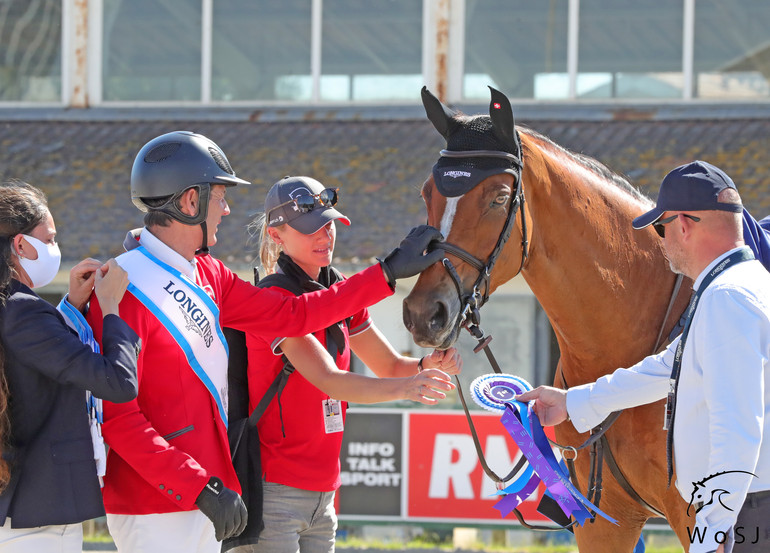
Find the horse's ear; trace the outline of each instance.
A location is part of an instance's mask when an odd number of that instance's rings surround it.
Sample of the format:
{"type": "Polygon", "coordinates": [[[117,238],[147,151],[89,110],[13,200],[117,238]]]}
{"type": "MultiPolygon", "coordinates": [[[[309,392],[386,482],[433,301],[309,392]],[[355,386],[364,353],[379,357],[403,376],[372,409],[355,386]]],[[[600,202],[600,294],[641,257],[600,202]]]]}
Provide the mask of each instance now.
{"type": "Polygon", "coordinates": [[[458,113],[445,106],[429,90],[424,85],[421,91],[422,101],[428,118],[441,135],[448,139],[452,125],[453,117],[458,113]]]}
{"type": "Polygon", "coordinates": [[[506,95],[490,86],[491,98],[489,112],[493,125],[494,131],[507,142],[514,144],[516,143],[514,132],[515,123],[510,102],[506,95]]]}

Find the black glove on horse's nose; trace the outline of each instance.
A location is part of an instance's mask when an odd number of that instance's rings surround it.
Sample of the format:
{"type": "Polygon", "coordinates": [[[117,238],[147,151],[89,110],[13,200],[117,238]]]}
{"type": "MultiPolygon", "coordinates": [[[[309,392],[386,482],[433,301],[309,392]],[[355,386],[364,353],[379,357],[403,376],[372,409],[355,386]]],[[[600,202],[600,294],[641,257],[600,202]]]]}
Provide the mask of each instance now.
{"type": "Polygon", "coordinates": [[[384,260],[379,260],[389,283],[393,286],[397,279],[406,278],[416,275],[443,258],[444,253],[440,246],[425,253],[431,242],[439,242],[444,239],[438,229],[427,225],[421,225],[412,229],[396,249],[390,252],[384,260]]]}
{"type": "Polygon", "coordinates": [[[244,503],[239,494],[228,488],[224,487],[223,483],[218,477],[211,477],[209,481],[199,495],[195,502],[201,512],[207,516],[214,524],[216,540],[220,541],[239,535],[246,527],[248,514],[244,503]]]}

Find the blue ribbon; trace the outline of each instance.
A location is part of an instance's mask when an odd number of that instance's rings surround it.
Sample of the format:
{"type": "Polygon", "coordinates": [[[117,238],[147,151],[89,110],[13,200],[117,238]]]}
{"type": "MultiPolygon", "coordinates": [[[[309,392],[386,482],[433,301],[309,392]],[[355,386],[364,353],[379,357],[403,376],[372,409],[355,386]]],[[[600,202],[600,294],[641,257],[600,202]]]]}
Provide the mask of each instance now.
{"type": "Polygon", "coordinates": [[[565,467],[558,462],[537,416],[531,407],[520,402],[508,402],[500,421],[511,436],[531,466],[512,484],[497,494],[505,496],[495,506],[504,517],[534,492],[541,481],[545,483],[548,493],[557,503],[567,517],[573,517],[582,527],[586,520],[593,518],[591,510],[616,525],[617,521],[602,511],[588,500],[571,482],[565,467]]]}

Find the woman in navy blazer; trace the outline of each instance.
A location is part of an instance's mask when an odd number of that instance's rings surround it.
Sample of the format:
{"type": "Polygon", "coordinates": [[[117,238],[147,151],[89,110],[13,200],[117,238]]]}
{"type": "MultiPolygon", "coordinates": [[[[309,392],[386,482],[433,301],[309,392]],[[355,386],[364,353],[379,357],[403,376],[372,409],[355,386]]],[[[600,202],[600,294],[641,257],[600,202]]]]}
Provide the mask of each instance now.
{"type": "Polygon", "coordinates": [[[67,324],[60,312],[38,296],[32,289],[49,283],[58,271],[60,256],[55,239],[56,230],[43,193],[31,185],[17,181],[0,186],[0,550],[4,552],[50,551],[80,553],[82,549],[82,521],[104,515],[95,457],[99,447],[98,430],[93,437],[86,399],[88,389],[95,397],[117,402],[133,400],[137,393],[136,362],[139,349],[139,337],[118,317],[118,306],[128,282],[125,272],[112,259],[105,265],[91,259],[84,260],[72,269],[70,277],[69,311],[83,311],[93,288],[104,312],[104,333],[103,354],[95,353],[67,324]]]}

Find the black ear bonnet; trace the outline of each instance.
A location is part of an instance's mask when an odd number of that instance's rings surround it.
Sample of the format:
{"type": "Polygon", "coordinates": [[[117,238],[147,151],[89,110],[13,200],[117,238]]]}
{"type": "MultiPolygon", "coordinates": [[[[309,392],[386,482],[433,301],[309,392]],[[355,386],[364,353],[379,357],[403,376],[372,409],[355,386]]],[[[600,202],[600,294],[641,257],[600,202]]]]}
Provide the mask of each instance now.
{"type": "Polygon", "coordinates": [[[441,157],[434,166],[432,172],[439,193],[446,197],[455,197],[465,194],[489,176],[501,173],[509,173],[519,178],[521,163],[521,149],[518,135],[515,131],[512,112],[508,98],[492,88],[492,100],[490,104],[490,116],[464,116],[448,108],[423,87],[422,96],[427,115],[436,128],[447,140],[447,148],[441,151],[441,157]]]}

